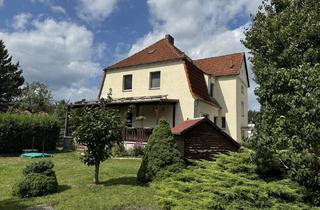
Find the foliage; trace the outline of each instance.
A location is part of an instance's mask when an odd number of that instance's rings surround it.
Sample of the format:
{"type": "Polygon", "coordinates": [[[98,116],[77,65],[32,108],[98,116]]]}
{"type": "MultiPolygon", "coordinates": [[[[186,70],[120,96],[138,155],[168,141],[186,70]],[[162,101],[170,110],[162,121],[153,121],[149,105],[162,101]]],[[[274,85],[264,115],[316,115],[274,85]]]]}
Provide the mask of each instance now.
{"type": "Polygon", "coordinates": [[[318,142],[320,138],[320,122],[318,118],[320,111],[320,29],[319,24],[320,2],[311,0],[273,0],[264,2],[260,10],[253,19],[253,23],[246,33],[246,37],[243,43],[250,49],[253,56],[252,60],[255,79],[259,85],[255,92],[261,105],[261,114],[255,128],[256,132],[254,137],[250,139],[249,145],[257,151],[255,158],[261,172],[267,175],[273,170],[287,172],[292,179],[297,181],[313,191],[320,191],[320,147],[318,142]]]}
{"type": "Polygon", "coordinates": [[[25,176],[32,173],[36,173],[43,174],[47,176],[51,176],[55,177],[55,172],[53,170],[54,164],[50,161],[41,161],[37,162],[31,163],[30,164],[26,166],[23,170],[23,175],[25,175],[25,176]]]}
{"type": "Polygon", "coordinates": [[[60,125],[62,126],[64,125],[65,117],[66,119],[66,114],[68,107],[69,102],[65,100],[62,100],[55,102],[54,109],[53,113],[59,120],[60,125]]]}
{"type": "Polygon", "coordinates": [[[160,179],[168,175],[168,173],[174,173],[180,171],[184,168],[185,164],[181,154],[178,149],[173,137],[170,131],[169,123],[165,120],[161,119],[154,129],[150,137],[149,137],[147,146],[145,147],[144,154],[140,168],[137,175],[139,182],[149,182],[155,179],[160,179]]]}
{"type": "Polygon", "coordinates": [[[15,97],[19,96],[19,95],[21,91],[20,86],[24,83],[24,79],[22,75],[22,71],[19,66],[19,63],[13,64],[12,62],[12,58],[8,53],[7,49],[5,49],[5,46],[2,40],[0,40],[0,112],[6,111],[15,97]]]}
{"type": "Polygon", "coordinates": [[[259,111],[251,110],[249,110],[248,113],[248,122],[251,123],[255,124],[258,120],[259,115],[259,111]]]}
{"type": "Polygon", "coordinates": [[[124,146],[123,143],[118,143],[120,144],[116,144],[112,147],[111,152],[111,156],[114,157],[124,157],[129,156],[127,151],[124,146]]]}
{"type": "Polygon", "coordinates": [[[133,148],[128,150],[129,156],[134,157],[142,157],[144,154],[144,147],[143,142],[135,142],[133,148]]]}
{"type": "Polygon", "coordinates": [[[183,210],[194,209],[287,209],[312,209],[311,205],[304,200],[308,199],[304,195],[305,189],[287,179],[267,182],[259,178],[259,175],[255,173],[256,167],[252,160],[252,151],[245,148],[242,152],[219,155],[215,161],[200,161],[196,162],[196,166],[192,166],[168,178],[158,182],[154,182],[152,186],[156,191],[158,201],[163,209],[179,209],[183,210]]]}
{"type": "Polygon", "coordinates": [[[54,164],[50,161],[41,161],[36,163],[32,163],[26,166],[23,171],[24,178],[16,184],[13,190],[13,194],[20,197],[32,197],[41,196],[53,193],[57,191],[58,184],[55,173],[53,170],[54,164]]]}
{"type": "Polygon", "coordinates": [[[23,86],[22,93],[15,103],[15,108],[21,111],[28,111],[32,113],[36,113],[43,112],[48,113],[53,111],[54,106],[51,92],[45,84],[38,82],[33,82],[29,84],[28,81],[24,87],[23,86]]]}
{"type": "Polygon", "coordinates": [[[121,132],[123,125],[121,121],[121,117],[118,111],[111,108],[105,106],[105,102],[100,100],[100,105],[96,107],[85,107],[82,111],[73,113],[71,119],[72,123],[75,127],[73,134],[72,134],[75,139],[77,143],[83,145],[87,147],[82,158],[83,162],[88,165],[95,165],[95,173],[94,182],[97,183],[99,182],[98,176],[99,174],[99,166],[101,162],[109,158],[111,154],[111,150],[113,145],[121,142],[121,132]]]}
{"type": "Polygon", "coordinates": [[[54,116],[50,116],[19,114],[4,113],[0,115],[0,153],[20,153],[24,149],[29,149],[33,148],[42,151],[43,147],[45,151],[50,150],[55,150],[57,141],[59,137],[59,133],[60,129],[58,121],[54,116]]]}

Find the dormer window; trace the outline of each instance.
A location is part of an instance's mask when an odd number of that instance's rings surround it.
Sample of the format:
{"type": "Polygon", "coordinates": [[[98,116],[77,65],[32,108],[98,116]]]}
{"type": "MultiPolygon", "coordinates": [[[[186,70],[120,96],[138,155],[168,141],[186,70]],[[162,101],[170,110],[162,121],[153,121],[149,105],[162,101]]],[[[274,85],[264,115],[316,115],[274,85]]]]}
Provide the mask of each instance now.
{"type": "Polygon", "coordinates": [[[210,97],[214,97],[214,83],[210,83],[209,88],[209,95],[210,97]]]}
{"type": "Polygon", "coordinates": [[[132,76],[131,74],[129,75],[124,75],[123,78],[123,91],[131,91],[132,89],[132,76]]]}
{"type": "Polygon", "coordinates": [[[158,72],[150,72],[150,83],[149,85],[150,89],[159,89],[160,87],[160,71],[156,71],[158,72]]]}

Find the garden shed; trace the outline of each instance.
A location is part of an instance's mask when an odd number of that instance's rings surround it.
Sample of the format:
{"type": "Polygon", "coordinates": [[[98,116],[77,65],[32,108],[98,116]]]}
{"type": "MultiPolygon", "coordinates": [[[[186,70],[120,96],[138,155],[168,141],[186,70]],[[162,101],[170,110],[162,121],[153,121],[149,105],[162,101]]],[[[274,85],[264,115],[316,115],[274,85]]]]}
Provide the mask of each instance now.
{"type": "Polygon", "coordinates": [[[239,151],[240,145],[237,141],[232,138],[206,117],[203,118],[193,119],[184,121],[171,129],[171,131],[174,136],[180,151],[184,157],[192,159],[212,159],[216,154],[221,153],[225,153],[231,151],[239,151]]]}

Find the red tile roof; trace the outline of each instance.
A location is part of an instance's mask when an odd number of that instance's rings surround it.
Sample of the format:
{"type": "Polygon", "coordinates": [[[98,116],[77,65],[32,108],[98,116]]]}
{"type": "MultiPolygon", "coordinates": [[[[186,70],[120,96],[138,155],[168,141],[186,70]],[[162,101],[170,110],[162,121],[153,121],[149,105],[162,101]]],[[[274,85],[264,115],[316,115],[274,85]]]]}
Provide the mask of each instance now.
{"type": "Polygon", "coordinates": [[[208,90],[203,73],[201,70],[192,63],[190,61],[186,60],[185,63],[185,69],[189,85],[190,90],[193,96],[193,98],[198,99],[203,101],[217,106],[220,107],[218,103],[217,105],[217,102],[211,99],[208,94],[208,90]]]}
{"type": "Polygon", "coordinates": [[[197,119],[187,120],[182,122],[174,127],[172,128],[171,129],[172,134],[180,134],[184,132],[186,130],[194,126],[202,120],[204,118],[199,118],[197,119]]]}
{"type": "Polygon", "coordinates": [[[185,54],[182,52],[172,44],[171,44],[169,39],[168,38],[164,38],[148,47],[125,59],[111,66],[106,68],[107,70],[109,69],[113,69],[125,67],[134,66],[144,64],[154,63],[156,62],[165,61],[176,60],[185,58],[185,54]]]}
{"type": "Polygon", "coordinates": [[[237,53],[235,54],[226,55],[215,57],[213,57],[195,60],[193,61],[195,65],[197,65],[203,72],[216,76],[221,76],[238,75],[240,72],[241,67],[242,63],[244,60],[244,53],[237,53]]]}

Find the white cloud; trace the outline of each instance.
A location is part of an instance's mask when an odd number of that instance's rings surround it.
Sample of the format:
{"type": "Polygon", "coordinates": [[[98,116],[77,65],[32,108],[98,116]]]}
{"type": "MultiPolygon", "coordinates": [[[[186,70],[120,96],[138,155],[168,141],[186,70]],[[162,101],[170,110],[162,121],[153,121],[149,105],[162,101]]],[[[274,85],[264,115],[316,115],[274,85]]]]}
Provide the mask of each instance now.
{"type": "Polygon", "coordinates": [[[93,43],[93,36],[92,32],[83,27],[70,22],[62,21],[56,21],[52,19],[48,19],[41,21],[32,21],[33,29],[22,31],[6,32],[0,30],[0,39],[3,39],[10,53],[15,60],[19,61],[21,66],[24,71],[24,75],[27,81],[38,81],[46,83],[52,89],[55,96],[68,96],[68,99],[80,99],[84,97],[92,98],[96,98],[97,92],[91,92],[92,96],[90,97],[87,85],[89,79],[95,78],[99,72],[100,66],[96,63],[92,61],[94,56],[95,50],[93,43]],[[73,91],[77,89],[80,91],[73,91]]]}
{"type": "Polygon", "coordinates": [[[0,0],[0,7],[3,6],[4,2],[4,0],[0,0]]]}
{"type": "Polygon", "coordinates": [[[50,6],[51,10],[56,13],[65,14],[66,13],[65,9],[60,6],[55,5],[51,5],[53,6],[50,6]]]}
{"type": "Polygon", "coordinates": [[[108,17],[116,7],[117,0],[89,0],[91,1],[85,0],[80,0],[80,3],[77,9],[78,15],[80,18],[86,21],[101,21],[108,17]]]}
{"type": "MultiPolygon", "coordinates": [[[[132,54],[158,40],[164,37],[165,34],[170,34],[174,36],[176,46],[187,53],[191,58],[199,58],[243,51],[247,51],[239,40],[244,37],[243,32],[244,27],[249,25],[245,23],[241,26],[237,28],[230,28],[230,23],[241,16],[248,16],[256,11],[262,0],[204,0],[200,1],[188,0],[148,0],[148,4],[151,16],[152,31],[139,39],[131,48],[129,54],[132,54]]],[[[253,108],[257,104],[252,104],[253,108]]]]}
{"type": "Polygon", "coordinates": [[[29,20],[32,16],[30,13],[23,13],[16,15],[13,17],[13,21],[12,25],[14,29],[18,30],[19,29],[24,29],[29,20]]]}

